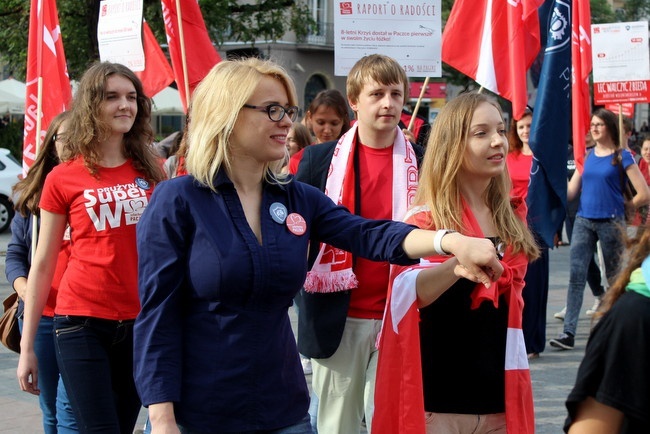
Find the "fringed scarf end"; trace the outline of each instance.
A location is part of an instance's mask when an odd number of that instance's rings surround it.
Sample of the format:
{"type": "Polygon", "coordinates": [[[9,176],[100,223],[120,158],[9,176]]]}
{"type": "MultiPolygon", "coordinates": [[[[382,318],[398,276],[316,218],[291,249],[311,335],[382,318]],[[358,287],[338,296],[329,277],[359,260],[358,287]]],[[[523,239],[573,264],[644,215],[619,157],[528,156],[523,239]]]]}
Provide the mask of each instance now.
{"type": "Polygon", "coordinates": [[[355,288],[359,285],[356,277],[351,269],[350,269],[331,272],[308,272],[304,285],[305,291],[309,293],[332,293],[339,292],[355,288]]]}

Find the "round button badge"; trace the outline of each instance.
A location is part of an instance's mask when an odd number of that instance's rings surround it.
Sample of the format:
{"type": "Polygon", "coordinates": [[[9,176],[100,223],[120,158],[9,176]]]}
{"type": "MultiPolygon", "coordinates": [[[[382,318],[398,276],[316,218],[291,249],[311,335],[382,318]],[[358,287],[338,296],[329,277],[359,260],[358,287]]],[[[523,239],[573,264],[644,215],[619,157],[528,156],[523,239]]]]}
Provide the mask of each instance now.
{"type": "Polygon", "coordinates": [[[287,227],[292,234],[300,236],[303,235],[306,231],[307,224],[304,218],[300,214],[296,213],[292,213],[287,216],[286,223],[287,227]]]}

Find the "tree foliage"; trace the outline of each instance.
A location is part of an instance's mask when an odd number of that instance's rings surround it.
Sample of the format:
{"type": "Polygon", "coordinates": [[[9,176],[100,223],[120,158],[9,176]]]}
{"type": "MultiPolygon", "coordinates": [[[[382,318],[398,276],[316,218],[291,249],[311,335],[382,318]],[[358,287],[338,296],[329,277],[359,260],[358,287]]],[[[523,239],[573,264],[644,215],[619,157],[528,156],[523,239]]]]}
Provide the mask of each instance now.
{"type": "Polygon", "coordinates": [[[618,21],[612,9],[607,0],[590,0],[590,5],[592,21],[593,24],[609,23],[618,21]]]}
{"type": "Polygon", "coordinates": [[[623,9],[619,9],[614,12],[616,16],[616,20],[624,22],[633,21],[637,21],[645,19],[650,16],[650,0],[626,0],[623,9]]]}
{"type": "MultiPolygon", "coordinates": [[[[198,0],[211,38],[218,46],[227,41],[236,41],[253,46],[256,40],[279,41],[287,32],[294,32],[299,39],[305,37],[313,27],[314,23],[306,0],[257,0],[245,3],[238,0],[198,0]]],[[[99,54],[96,33],[99,9],[99,0],[57,0],[57,5],[70,77],[78,79],[88,66],[99,58],[99,54]]],[[[9,67],[17,79],[24,79],[25,75],[27,48],[27,30],[29,26],[30,0],[0,0],[0,57],[9,67]]],[[[159,42],[166,42],[160,0],[144,0],[144,15],[159,42]]]]}

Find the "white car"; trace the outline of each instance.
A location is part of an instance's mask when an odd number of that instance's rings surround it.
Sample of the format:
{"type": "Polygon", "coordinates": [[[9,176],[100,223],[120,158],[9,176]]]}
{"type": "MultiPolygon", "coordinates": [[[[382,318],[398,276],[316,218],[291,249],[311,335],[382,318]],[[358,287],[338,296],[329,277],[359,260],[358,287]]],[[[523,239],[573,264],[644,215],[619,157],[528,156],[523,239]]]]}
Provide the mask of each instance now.
{"type": "Polygon", "coordinates": [[[19,180],[22,175],[22,168],[20,163],[11,155],[9,150],[4,148],[0,148],[0,232],[3,232],[9,228],[14,214],[13,204],[11,200],[12,194],[12,188],[19,180]]]}

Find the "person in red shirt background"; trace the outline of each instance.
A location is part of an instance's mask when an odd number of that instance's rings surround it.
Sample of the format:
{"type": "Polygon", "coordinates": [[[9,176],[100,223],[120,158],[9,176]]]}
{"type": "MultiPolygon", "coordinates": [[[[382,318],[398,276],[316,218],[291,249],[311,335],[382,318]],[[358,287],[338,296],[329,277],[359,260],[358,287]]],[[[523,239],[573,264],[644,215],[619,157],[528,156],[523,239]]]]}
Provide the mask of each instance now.
{"type": "Polygon", "coordinates": [[[313,139],[310,132],[306,126],[300,123],[293,123],[287,135],[286,145],[289,156],[292,156],[306,147],[312,144],[313,139]]]}
{"type": "Polygon", "coordinates": [[[33,394],[39,394],[37,359],[34,349],[35,333],[48,296],[64,233],[69,224],[71,236],[70,258],[60,283],[54,319],[55,344],[59,369],[81,432],[132,432],[141,407],[133,378],[133,323],[140,310],[137,283],[137,258],[135,227],[147,205],[155,184],[163,179],[163,173],[152,149],[153,135],[150,123],[151,101],[143,92],[142,84],[132,71],[123,65],[105,62],[92,65],[82,77],[74,100],[67,135],[67,146],[61,158],[64,162],[53,169],[46,178],[40,202],[41,224],[37,249],[28,278],[26,293],[24,326],[17,374],[21,389],[33,394]]]}
{"type": "MultiPolygon", "coordinates": [[[[313,143],[318,144],[327,142],[337,140],[350,129],[351,123],[347,103],[341,92],[335,89],[330,89],[319,92],[310,104],[304,120],[306,125],[312,132],[315,140],[313,143]]],[[[305,149],[303,148],[291,157],[289,164],[289,173],[296,174],[305,149]]]]}
{"type": "MultiPolygon", "coordinates": [[[[540,257],[528,264],[523,292],[524,306],[522,324],[523,333],[529,359],[535,359],[544,351],[546,339],[546,314],[549,284],[549,265],[548,246],[544,245],[542,239],[533,232],[536,242],[540,248],[540,257]]],[[[529,144],[529,137],[533,114],[531,110],[527,107],[521,119],[512,121],[508,137],[510,148],[507,158],[507,166],[512,184],[511,197],[520,197],[523,201],[535,199],[528,197],[528,190],[533,154],[529,144]]]]}

